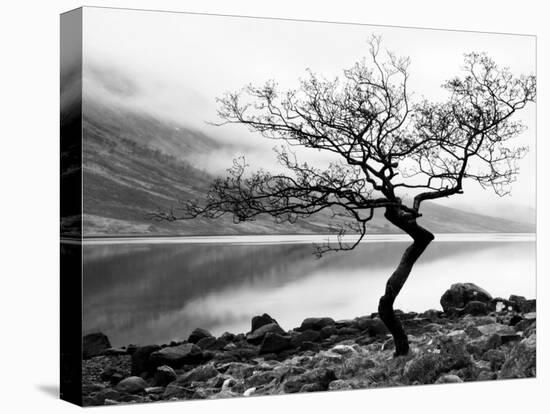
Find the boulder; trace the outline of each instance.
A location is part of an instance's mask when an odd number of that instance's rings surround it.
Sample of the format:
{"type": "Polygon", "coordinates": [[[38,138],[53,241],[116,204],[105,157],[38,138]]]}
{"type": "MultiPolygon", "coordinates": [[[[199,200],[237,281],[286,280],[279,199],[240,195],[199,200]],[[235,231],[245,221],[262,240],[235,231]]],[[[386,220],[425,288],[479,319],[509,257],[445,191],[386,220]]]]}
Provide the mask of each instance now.
{"type": "Polygon", "coordinates": [[[201,339],[195,344],[203,350],[220,350],[224,348],[229,343],[225,340],[220,338],[209,337],[205,337],[201,339]]]}
{"type": "Polygon", "coordinates": [[[428,319],[433,321],[434,320],[440,319],[442,315],[442,312],[438,310],[434,309],[430,309],[426,311],[421,313],[419,316],[419,317],[428,319]]]}
{"type": "Polygon", "coordinates": [[[88,359],[97,356],[102,355],[104,351],[111,348],[110,342],[108,338],[105,334],[99,332],[95,332],[84,336],[82,342],[82,354],[84,359],[88,359]]]}
{"type": "Polygon", "coordinates": [[[235,334],[228,332],[224,332],[220,337],[220,339],[229,342],[233,342],[235,339],[235,334]]]}
{"type": "Polygon", "coordinates": [[[336,335],[338,330],[337,330],[336,326],[332,325],[330,325],[322,328],[319,332],[321,339],[324,339],[329,338],[333,335],[336,335]]]}
{"type": "Polygon", "coordinates": [[[252,318],[251,325],[251,332],[252,332],[265,325],[267,325],[273,323],[278,324],[276,320],[266,313],[262,315],[255,316],[252,318]]]}
{"type": "Polygon", "coordinates": [[[522,313],[526,313],[535,311],[536,309],[536,301],[534,300],[527,300],[525,297],[516,295],[511,295],[508,300],[513,304],[514,309],[522,313]]]}
{"type": "Polygon", "coordinates": [[[117,391],[130,394],[134,394],[143,392],[148,386],[147,382],[143,378],[136,376],[132,376],[124,379],[117,384],[116,389],[117,391]]]}
{"type": "Polygon", "coordinates": [[[492,300],[492,296],[487,291],[472,283],[455,283],[441,296],[440,303],[445,313],[451,313],[456,312],[456,309],[463,309],[470,301],[476,301],[488,304],[492,300]]]}
{"type": "Polygon", "coordinates": [[[178,346],[163,348],[150,354],[149,359],[152,365],[156,367],[164,364],[176,369],[181,368],[183,365],[200,363],[203,359],[203,355],[201,350],[197,345],[190,343],[186,343],[178,346]]]}
{"type": "Polygon", "coordinates": [[[211,333],[205,329],[199,328],[194,329],[188,338],[188,342],[195,344],[204,338],[208,338],[213,337],[211,333]]]}
{"type": "Polygon", "coordinates": [[[149,358],[152,353],[160,349],[160,346],[156,345],[146,345],[148,346],[138,347],[133,351],[131,358],[131,375],[140,375],[145,372],[153,372],[156,367],[151,364],[149,358]]]}
{"type": "Polygon", "coordinates": [[[291,342],[293,347],[299,347],[305,342],[317,342],[321,340],[321,336],[319,331],[311,330],[307,330],[300,332],[291,332],[291,342]]]}
{"type": "Polygon", "coordinates": [[[292,347],[291,342],[291,337],[286,335],[281,335],[277,333],[268,332],[263,339],[260,348],[259,353],[261,354],[278,353],[284,350],[288,349],[292,347]]]}
{"type": "Polygon", "coordinates": [[[246,339],[248,342],[253,344],[258,345],[263,341],[264,337],[267,333],[275,333],[281,335],[286,335],[286,332],[276,323],[271,323],[262,326],[246,335],[246,339]]]}
{"type": "Polygon", "coordinates": [[[178,377],[176,373],[172,367],[165,365],[157,367],[154,378],[154,382],[156,386],[165,386],[170,383],[174,381],[178,377]]]}
{"type": "Polygon", "coordinates": [[[490,311],[488,304],[480,301],[474,300],[469,302],[465,305],[465,306],[463,310],[463,314],[467,314],[475,316],[486,315],[491,312],[490,311]]]}
{"type": "Polygon", "coordinates": [[[95,405],[104,405],[106,399],[111,399],[109,400],[117,401],[120,397],[120,392],[116,390],[111,388],[110,388],[105,389],[100,391],[92,397],[92,404],[95,405]]]}
{"type": "Polygon", "coordinates": [[[335,325],[335,321],[329,317],[311,317],[313,318],[308,318],[303,321],[301,325],[297,330],[301,331],[310,330],[315,330],[319,331],[327,326],[335,325]]]}
{"type": "Polygon", "coordinates": [[[458,309],[462,311],[465,306],[472,301],[491,304],[492,297],[487,291],[472,283],[455,283],[440,297],[440,303],[444,312],[448,313],[450,309],[452,311],[458,309]]]}
{"type": "Polygon", "coordinates": [[[529,338],[524,339],[514,346],[510,353],[504,362],[498,375],[499,379],[517,378],[536,377],[536,335],[532,334],[529,338]]]}
{"type": "Polygon", "coordinates": [[[361,317],[356,319],[356,327],[362,331],[367,331],[368,335],[372,337],[383,336],[390,332],[380,318],[361,317]]]}

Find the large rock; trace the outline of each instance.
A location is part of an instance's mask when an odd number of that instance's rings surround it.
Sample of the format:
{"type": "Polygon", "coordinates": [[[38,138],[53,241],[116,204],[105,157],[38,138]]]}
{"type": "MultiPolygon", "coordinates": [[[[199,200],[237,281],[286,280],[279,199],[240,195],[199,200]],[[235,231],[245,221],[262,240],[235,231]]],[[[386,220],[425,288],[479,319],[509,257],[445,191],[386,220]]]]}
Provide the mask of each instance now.
{"type": "Polygon", "coordinates": [[[196,328],[196,329],[192,331],[192,332],[188,338],[188,342],[195,344],[204,338],[209,338],[214,336],[208,331],[204,329],[200,328],[196,328]]]}
{"type": "Polygon", "coordinates": [[[291,337],[286,335],[281,335],[277,333],[273,333],[269,332],[265,336],[261,344],[259,352],[261,354],[278,353],[292,347],[291,342],[291,337]]]}
{"type": "Polygon", "coordinates": [[[516,310],[522,313],[527,313],[536,311],[536,300],[527,300],[525,297],[516,295],[510,295],[509,300],[513,305],[516,310]]]}
{"type": "Polygon", "coordinates": [[[464,308],[463,313],[464,314],[475,316],[486,315],[491,312],[488,304],[480,301],[474,300],[467,303],[464,308]]]}
{"type": "Polygon", "coordinates": [[[292,345],[297,348],[301,346],[305,342],[317,342],[321,340],[321,336],[319,332],[320,331],[310,330],[299,332],[292,332],[292,336],[291,341],[292,345]]]}
{"type": "Polygon", "coordinates": [[[107,336],[102,333],[98,332],[96,333],[92,333],[84,336],[82,341],[83,357],[84,359],[88,359],[97,356],[102,355],[106,350],[111,348],[110,342],[107,336]]]}
{"type": "Polygon", "coordinates": [[[335,321],[329,317],[311,317],[313,318],[308,318],[303,321],[301,325],[297,330],[301,331],[312,330],[316,330],[318,331],[327,326],[335,325],[335,321]]]}
{"type": "Polygon", "coordinates": [[[195,344],[200,347],[203,350],[221,350],[226,346],[228,345],[228,341],[225,340],[220,338],[208,337],[204,337],[195,344]]]}
{"type": "Polygon", "coordinates": [[[246,340],[250,343],[257,345],[261,344],[264,338],[267,333],[273,333],[281,335],[286,335],[286,332],[276,323],[271,323],[262,326],[246,335],[246,340]]]}
{"type": "Polygon", "coordinates": [[[150,361],[150,355],[154,352],[159,350],[161,346],[155,345],[145,345],[147,346],[137,347],[133,352],[131,358],[131,375],[140,375],[145,372],[153,372],[156,366],[163,364],[153,365],[150,361]]]}
{"type": "Polygon", "coordinates": [[[536,377],[536,335],[534,334],[529,337],[519,342],[512,350],[504,362],[498,375],[499,379],[517,378],[536,377]]]}
{"type": "Polygon", "coordinates": [[[355,320],[356,327],[362,331],[367,331],[368,335],[372,337],[383,336],[390,332],[380,318],[376,318],[364,317],[360,317],[355,320]]]}
{"type": "Polygon", "coordinates": [[[254,316],[251,321],[251,332],[252,332],[265,325],[271,324],[272,323],[276,323],[277,325],[277,321],[271,317],[271,316],[266,313],[262,315],[254,316]]]}
{"type": "Polygon", "coordinates": [[[142,392],[149,386],[144,379],[140,377],[136,376],[132,376],[127,378],[126,378],[119,382],[116,387],[117,391],[123,392],[125,393],[134,394],[142,392]]]}
{"type": "Polygon", "coordinates": [[[454,313],[458,309],[463,309],[469,302],[476,301],[488,304],[492,300],[492,296],[487,291],[472,283],[455,283],[441,296],[440,303],[443,309],[447,313],[454,313]]]}
{"type": "Polygon", "coordinates": [[[180,368],[184,365],[191,364],[197,364],[201,362],[203,358],[202,350],[196,345],[191,343],[187,343],[177,346],[163,348],[152,353],[149,358],[151,364],[155,366],[166,365],[176,369],[180,368]]]}

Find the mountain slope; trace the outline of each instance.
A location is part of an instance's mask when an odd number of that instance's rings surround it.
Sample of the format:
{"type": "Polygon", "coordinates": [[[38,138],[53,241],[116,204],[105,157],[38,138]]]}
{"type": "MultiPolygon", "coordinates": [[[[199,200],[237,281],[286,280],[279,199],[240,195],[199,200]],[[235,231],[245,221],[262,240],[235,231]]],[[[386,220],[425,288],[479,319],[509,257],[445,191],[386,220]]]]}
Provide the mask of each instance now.
{"type": "MultiPolygon", "coordinates": [[[[330,232],[328,224],[331,220],[331,212],[323,212],[294,224],[275,224],[270,217],[262,217],[255,221],[233,225],[231,216],[215,220],[199,219],[174,222],[157,222],[149,220],[145,215],[160,208],[169,208],[178,204],[178,199],[191,199],[198,198],[207,191],[214,177],[207,172],[199,169],[191,164],[194,155],[202,155],[218,148],[221,144],[201,133],[136,112],[102,105],[88,100],[85,104],[84,122],[83,175],[84,186],[83,197],[83,227],[85,236],[128,235],[211,235],[234,234],[297,234],[330,232]]],[[[528,224],[466,212],[432,203],[424,203],[420,222],[434,232],[532,232],[535,228],[528,224]]],[[[382,210],[377,212],[369,227],[371,233],[393,233],[400,232],[384,219],[382,210]]],[[[229,164],[230,160],[219,160],[229,164]]]]}

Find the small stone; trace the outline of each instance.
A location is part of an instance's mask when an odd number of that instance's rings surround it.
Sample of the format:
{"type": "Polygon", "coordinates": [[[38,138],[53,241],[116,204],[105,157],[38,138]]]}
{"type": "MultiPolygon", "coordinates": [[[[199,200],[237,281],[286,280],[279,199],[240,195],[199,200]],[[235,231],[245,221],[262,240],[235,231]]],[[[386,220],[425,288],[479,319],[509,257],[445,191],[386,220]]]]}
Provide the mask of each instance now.
{"type": "Polygon", "coordinates": [[[328,390],[334,391],[337,390],[349,390],[354,388],[345,380],[338,379],[340,380],[335,380],[330,382],[328,388],[328,390]]]}
{"type": "Polygon", "coordinates": [[[243,396],[247,397],[253,395],[256,390],[256,387],[251,387],[253,388],[248,388],[248,389],[244,391],[243,396]]]}
{"type": "Polygon", "coordinates": [[[100,391],[92,397],[92,404],[95,405],[103,405],[105,404],[105,400],[109,399],[114,401],[118,400],[119,397],[120,399],[120,392],[114,389],[108,388],[100,391]]]}
{"type": "Polygon", "coordinates": [[[357,350],[352,346],[346,345],[337,345],[330,349],[330,351],[331,351],[338,354],[348,356],[352,354],[356,354],[357,350]]]}
{"type": "Polygon", "coordinates": [[[160,386],[157,386],[153,387],[148,387],[144,390],[146,394],[163,394],[165,390],[165,387],[160,386]]]}
{"type": "Polygon", "coordinates": [[[163,366],[157,367],[154,378],[154,383],[158,386],[165,386],[176,379],[177,375],[173,368],[164,364],[163,366]]]}
{"type": "Polygon", "coordinates": [[[177,378],[176,382],[180,385],[182,384],[186,384],[190,383],[194,381],[199,381],[203,382],[209,379],[218,375],[219,371],[212,365],[208,364],[209,365],[199,366],[184,374],[177,378]]]}
{"type": "Polygon", "coordinates": [[[195,364],[201,362],[203,358],[202,350],[197,345],[190,343],[186,343],[181,345],[173,347],[166,347],[152,353],[149,358],[151,362],[154,366],[167,365],[173,368],[177,369],[187,364],[195,364]]]}
{"type": "Polygon", "coordinates": [[[302,391],[304,386],[308,384],[319,384],[315,387],[319,390],[327,390],[330,382],[336,379],[334,371],[324,368],[315,368],[300,375],[289,377],[284,386],[284,391],[288,393],[293,393],[302,391]]]}
{"type": "Polygon", "coordinates": [[[127,378],[126,378],[119,382],[116,387],[117,391],[123,392],[125,393],[134,394],[142,392],[148,387],[148,385],[143,378],[136,376],[132,376],[127,378]]]}
{"type": "Polygon", "coordinates": [[[463,381],[461,378],[456,375],[450,374],[443,374],[437,379],[436,384],[449,383],[462,383],[463,381]]]}
{"type": "Polygon", "coordinates": [[[494,380],[497,378],[497,374],[493,372],[485,370],[480,372],[477,378],[477,381],[485,381],[494,380]]]}

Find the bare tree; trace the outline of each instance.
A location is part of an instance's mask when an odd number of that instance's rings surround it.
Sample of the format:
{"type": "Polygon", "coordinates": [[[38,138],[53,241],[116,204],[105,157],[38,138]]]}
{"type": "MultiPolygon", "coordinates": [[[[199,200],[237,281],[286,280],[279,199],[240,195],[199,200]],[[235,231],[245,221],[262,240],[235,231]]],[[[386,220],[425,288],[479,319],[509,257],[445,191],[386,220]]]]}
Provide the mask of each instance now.
{"type": "Polygon", "coordinates": [[[344,71],[341,79],[325,80],[310,71],[298,89],[280,93],[274,81],[259,87],[250,85],[239,92],[227,94],[218,100],[221,124],[241,124],[267,138],[283,141],[286,145],[276,150],[279,163],[284,166],[285,174],[275,174],[262,170],[248,174],[244,158],[235,159],[226,177],[214,180],[205,200],[183,200],[178,207],[155,213],[154,218],[170,221],[204,216],[214,219],[230,213],[236,223],[254,219],[260,215],[270,215],[278,222],[292,222],[327,209],[348,218],[347,225],[340,228],[337,243],[316,246],[319,255],[331,250],[347,250],[355,248],[366,234],[368,221],[373,217],[375,209],[384,209],[385,218],[412,238],[413,242],[405,251],[398,266],[389,278],[378,308],[380,317],[393,335],[396,355],[406,355],[409,349],[406,333],[394,312],[393,304],[407,279],[414,264],[434,238],[432,233],[418,224],[422,202],[463,193],[463,180],[471,179],[501,195],[507,194],[518,173],[517,162],[527,149],[509,145],[509,140],[519,135],[525,127],[512,116],[536,98],[536,80],[533,75],[516,77],[506,68],[499,67],[486,54],[472,53],[465,55],[462,75],[445,82],[442,86],[448,93],[447,101],[434,103],[423,100],[413,103],[407,87],[409,60],[380,50],[380,38],[373,37],[370,42],[370,56],[344,71]],[[300,146],[334,153],[335,160],[322,170],[298,160],[291,146],[300,146]],[[341,236],[352,229],[358,236],[354,243],[346,244],[341,236]],[[410,196],[405,202],[404,191],[410,196]]]}

